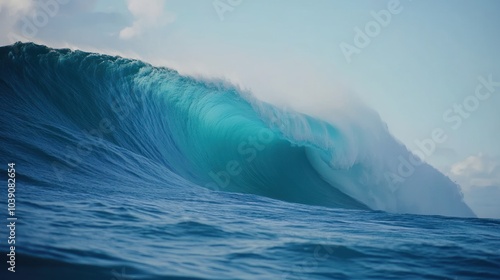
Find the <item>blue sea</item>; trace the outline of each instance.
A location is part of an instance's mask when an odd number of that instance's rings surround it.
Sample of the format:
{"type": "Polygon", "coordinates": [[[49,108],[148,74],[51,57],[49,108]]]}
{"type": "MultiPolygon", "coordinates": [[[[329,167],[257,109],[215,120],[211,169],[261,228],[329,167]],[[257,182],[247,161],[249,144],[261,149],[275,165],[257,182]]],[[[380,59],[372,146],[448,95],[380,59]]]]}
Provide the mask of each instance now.
{"type": "Polygon", "coordinates": [[[0,211],[4,225],[0,225],[1,279],[98,279],[109,280],[144,279],[500,279],[500,220],[478,218],[464,202],[459,186],[428,164],[418,160],[394,137],[374,112],[360,107],[354,118],[344,114],[335,118],[308,115],[258,100],[249,92],[222,80],[183,76],[173,69],[158,67],[136,60],[64,49],[55,49],[30,43],[17,43],[0,48],[0,177],[4,184],[0,192],[0,211]],[[9,163],[15,163],[15,272],[9,271],[9,228],[8,195],[9,163]]]}

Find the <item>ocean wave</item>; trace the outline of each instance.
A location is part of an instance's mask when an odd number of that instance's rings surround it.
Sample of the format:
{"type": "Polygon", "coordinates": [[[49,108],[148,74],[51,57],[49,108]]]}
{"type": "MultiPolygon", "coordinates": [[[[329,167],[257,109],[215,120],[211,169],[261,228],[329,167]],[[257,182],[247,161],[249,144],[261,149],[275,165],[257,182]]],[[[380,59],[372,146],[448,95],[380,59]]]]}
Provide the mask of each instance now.
{"type": "Polygon", "coordinates": [[[154,177],[156,172],[169,172],[204,187],[220,191],[249,193],[292,202],[343,208],[384,210],[390,212],[460,216],[475,216],[464,202],[458,186],[434,168],[423,162],[415,163],[410,176],[402,176],[399,171],[413,155],[389,133],[387,128],[375,113],[360,106],[359,116],[334,118],[312,116],[257,100],[251,94],[219,80],[204,81],[182,75],[171,69],[152,66],[140,61],[64,49],[58,50],[29,43],[18,43],[0,48],[0,102],[10,106],[3,106],[3,119],[9,119],[14,130],[7,129],[8,124],[2,123],[2,138],[17,144],[3,147],[5,154],[15,154],[19,151],[44,160],[47,164],[47,181],[64,181],[64,173],[79,172],[92,176],[91,157],[100,157],[101,168],[115,172],[114,176],[126,178],[154,177]],[[121,172],[112,166],[134,165],[138,162],[154,162],[166,167],[150,171],[123,168],[121,172]],[[37,141],[36,136],[42,134],[53,141],[37,141]],[[134,162],[126,162],[131,159],[125,153],[134,155],[134,162]]]}

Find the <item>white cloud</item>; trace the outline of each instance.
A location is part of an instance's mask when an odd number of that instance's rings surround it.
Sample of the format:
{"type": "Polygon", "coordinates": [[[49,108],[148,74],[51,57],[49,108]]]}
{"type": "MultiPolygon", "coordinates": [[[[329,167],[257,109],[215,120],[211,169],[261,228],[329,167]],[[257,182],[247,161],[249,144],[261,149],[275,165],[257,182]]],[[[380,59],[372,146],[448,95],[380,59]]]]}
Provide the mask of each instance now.
{"type": "Polygon", "coordinates": [[[34,5],[34,1],[30,0],[2,0],[0,3],[0,12],[5,10],[11,16],[17,16],[26,14],[31,10],[33,9],[34,5]]]}
{"type": "Polygon", "coordinates": [[[122,39],[130,39],[134,37],[139,36],[146,28],[157,27],[163,26],[174,21],[176,16],[165,11],[164,7],[165,1],[161,0],[152,0],[148,1],[138,0],[129,0],[127,5],[128,9],[134,17],[132,25],[121,30],[119,36],[122,39]]]}
{"type": "Polygon", "coordinates": [[[11,44],[20,39],[14,36],[19,32],[15,32],[17,23],[24,17],[32,13],[35,9],[35,2],[31,0],[0,0],[0,45],[4,45],[11,44]]]}
{"type": "Polygon", "coordinates": [[[497,202],[500,201],[500,157],[495,157],[482,154],[478,154],[467,158],[462,161],[455,163],[450,170],[450,177],[456,180],[461,185],[466,203],[470,206],[479,217],[490,218],[500,218],[500,204],[497,202]]]}
{"type": "Polygon", "coordinates": [[[459,182],[464,190],[477,187],[500,186],[500,158],[489,156],[482,154],[471,156],[462,161],[455,163],[450,169],[451,176],[459,182]]]}

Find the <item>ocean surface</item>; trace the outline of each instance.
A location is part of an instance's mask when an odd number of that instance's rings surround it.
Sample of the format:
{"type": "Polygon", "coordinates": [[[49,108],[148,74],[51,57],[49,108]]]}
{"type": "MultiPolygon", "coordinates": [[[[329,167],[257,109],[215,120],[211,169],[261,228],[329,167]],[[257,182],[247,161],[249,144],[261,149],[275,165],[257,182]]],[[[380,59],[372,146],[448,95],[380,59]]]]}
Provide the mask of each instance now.
{"type": "Polygon", "coordinates": [[[0,192],[1,233],[0,246],[2,256],[0,279],[95,279],[112,280],[141,279],[500,279],[500,220],[478,218],[464,202],[458,185],[429,165],[418,159],[391,135],[376,113],[360,107],[355,113],[331,112],[331,117],[307,115],[257,100],[251,93],[223,81],[188,77],[168,68],[154,67],[141,61],[65,49],[57,50],[40,45],[17,43],[0,48],[0,178],[5,183],[0,192]],[[8,271],[9,236],[7,195],[8,163],[15,163],[15,217],[15,272],[8,271]]]}

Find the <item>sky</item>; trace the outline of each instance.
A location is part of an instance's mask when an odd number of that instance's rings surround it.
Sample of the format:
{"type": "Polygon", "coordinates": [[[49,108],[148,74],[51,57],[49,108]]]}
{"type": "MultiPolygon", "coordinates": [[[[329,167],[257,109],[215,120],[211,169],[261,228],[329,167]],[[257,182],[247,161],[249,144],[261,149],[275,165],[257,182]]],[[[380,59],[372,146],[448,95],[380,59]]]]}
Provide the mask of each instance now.
{"type": "Polygon", "coordinates": [[[419,144],[432,137],[434,131],[441,128],[447,139],[426,155],[425,160],[460,184],[466,200],[480,217],[500,217],[500,114],[500,16],[500,2],[495,0],[470,1],[462,0],[381,0],[377,1],[235,0],[130,0],[126,1],[110,0],[0,0],[0,45],[8,45],[18,41],[30,41],[56,48],[65,47],[140,59],[155,65],[171,67],[183,74],[226,79],[248,90],[261,100],[305,111],[316,106],[341,102],[336,96],[351,94],[379,113],[393,135],[413,151],[427,152],[419,144]]]}

